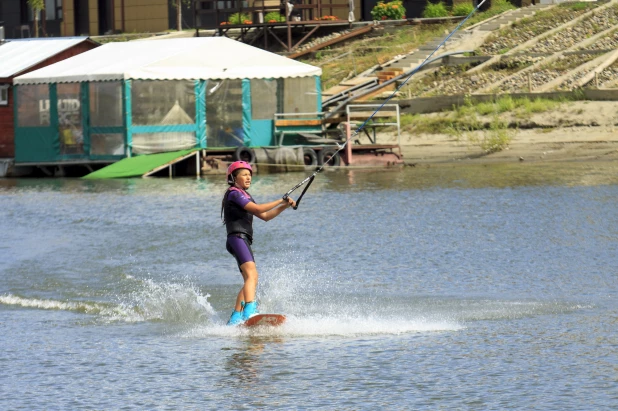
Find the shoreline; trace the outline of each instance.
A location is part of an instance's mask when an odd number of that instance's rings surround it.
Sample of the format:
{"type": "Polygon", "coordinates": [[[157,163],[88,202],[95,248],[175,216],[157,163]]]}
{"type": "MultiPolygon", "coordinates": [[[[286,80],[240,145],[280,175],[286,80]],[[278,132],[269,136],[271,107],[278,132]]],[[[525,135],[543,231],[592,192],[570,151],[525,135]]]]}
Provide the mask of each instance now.
{"type": "Polygon", "coordinates": [[[571,129],[560,128],[547,133],[540,130],[528,130],[517,132],[506,149],[492,153],[486,153],[479,147],[470,142],[459,140],[451,136],[443,135],[417,136],[401,146],[404,163],[408,165],[439,163],[455,163],[478,164],[524,162],[554,162],[577,161],[618,161],[618,132],[590,130],[585,128],[571,129]]]}
{"type": "MultiPolygon", "coordinates": [[[[485,153],[475,141],[482,140],[485,132],[467,133],[459,137],[445,134],[414,134],[404,131],[401,136],[401,146],[404,163],[408,165],[443,163],[487,164],[498,163],[529,162],[608,161],[618,161],[618,113],[615,102],[599,101],[565,102],[559,109],[546,112],[533,114],[524,120],[518,120],[525,128],[513,129],[509,131],[511,139],[507,147],[503,150],[491,153],[485,153]]],[[[442,114],[433,112],[433,116],[442,114]]]]}

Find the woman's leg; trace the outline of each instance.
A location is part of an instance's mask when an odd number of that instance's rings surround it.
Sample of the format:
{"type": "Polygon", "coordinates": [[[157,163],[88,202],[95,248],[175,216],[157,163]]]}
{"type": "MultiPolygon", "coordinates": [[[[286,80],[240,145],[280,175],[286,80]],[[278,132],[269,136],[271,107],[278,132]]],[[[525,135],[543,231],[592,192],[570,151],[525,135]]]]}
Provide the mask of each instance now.
{"type": "Polygon", "coordinates": [[[238,294],[235,305],[234,310],[238,312],[241,312],[243,307],[243,304],[241,304],[245,301],[244,296],[244,288],[240,290],[240,291],[238,294]]]}
{"type": "Polygon", "coordinates": [[[228,236],[226,247],[229,252],[236,258],[240,270],[243,277],[244,284],[238,294],[235,302],[234,311],[228,324],[233,325],[238,324],[241,313],[244,320],[246,320],[245,316],[255,315],[257,312],[257,305],[254,301],[258,279],[257,271],[254,260],[252,251],[249,243],[246,239],[239,236],[228,236]],[[249,306],[246,313],[244,303],[254,302],[249,306]]]}
{"type": "Polygon", "coordinates": [[[238,295],[236,304],[237,308],[240,306],[240,301],[243,301],[243,297],[246,303],[251,302],[255,300],[255,295],[258,282],[258,274],[255,262],[250,261],[243,263],[240,267],[244,281],[244,285],[238,295]]]}

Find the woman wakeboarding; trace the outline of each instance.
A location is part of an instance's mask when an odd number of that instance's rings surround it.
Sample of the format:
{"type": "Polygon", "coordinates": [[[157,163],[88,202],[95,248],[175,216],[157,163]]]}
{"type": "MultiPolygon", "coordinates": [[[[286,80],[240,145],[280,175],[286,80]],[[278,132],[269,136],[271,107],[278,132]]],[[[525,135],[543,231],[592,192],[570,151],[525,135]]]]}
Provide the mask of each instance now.
{"type": "Polygon", "coordinates": [[[296,202],[287,196],[278,200],[258,205],[247,191],[251,187],[252,169],[250,164],[244,161],[234,161],[227,169],[227,182],[230,186],[223,196],[221,213],[227,232],[226,250],[234,256],[244,280],[244,284],[237,296],[234,309],[227,324],[232,325],[240,324],[259,313],[255,294],[258,282],[258,273],[251,247],[253,239],[253,215],[264,221],[268,221],[276,217],[287,208],[296,206],[296,202]]]}

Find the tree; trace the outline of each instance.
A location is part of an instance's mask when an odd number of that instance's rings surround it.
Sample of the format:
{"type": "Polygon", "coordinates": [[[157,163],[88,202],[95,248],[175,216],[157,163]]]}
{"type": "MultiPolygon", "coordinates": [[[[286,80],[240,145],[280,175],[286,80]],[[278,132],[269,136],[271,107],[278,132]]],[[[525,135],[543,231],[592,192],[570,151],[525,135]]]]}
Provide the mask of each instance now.
{"type": "Polygon", "coordinates": [[[176,15],[177,25],[177,30],[180,31],[182,30],[182,7],[183,5],[187,6],[191,6],[192,4],[192,0],[170,0],[174,6],[175,6],[177,11],[176,15]]]}
{"type": "Polygon", "coordinates": [[[39,20],[40,12],[45,9],[45,0],[27,0],[27,2],[32,11],[34,18],[34,37],[39,37],[39,20]]]}

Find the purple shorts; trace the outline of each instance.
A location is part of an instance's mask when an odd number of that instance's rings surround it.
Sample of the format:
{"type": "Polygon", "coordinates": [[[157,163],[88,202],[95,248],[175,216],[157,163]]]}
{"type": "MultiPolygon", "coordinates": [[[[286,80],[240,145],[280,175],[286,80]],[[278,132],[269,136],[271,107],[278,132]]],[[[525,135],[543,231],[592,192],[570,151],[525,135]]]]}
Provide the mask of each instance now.
{"type": "Polygon", "coordinates": [[[254,258],[253,253],[251,247],[251,242],[247,236],[240,234],[232,234],[227,237],[226,247],[227,251],[231,254],[236,258],[239,269],[241,265],[247,262],[254,262],[254,258]]]}

